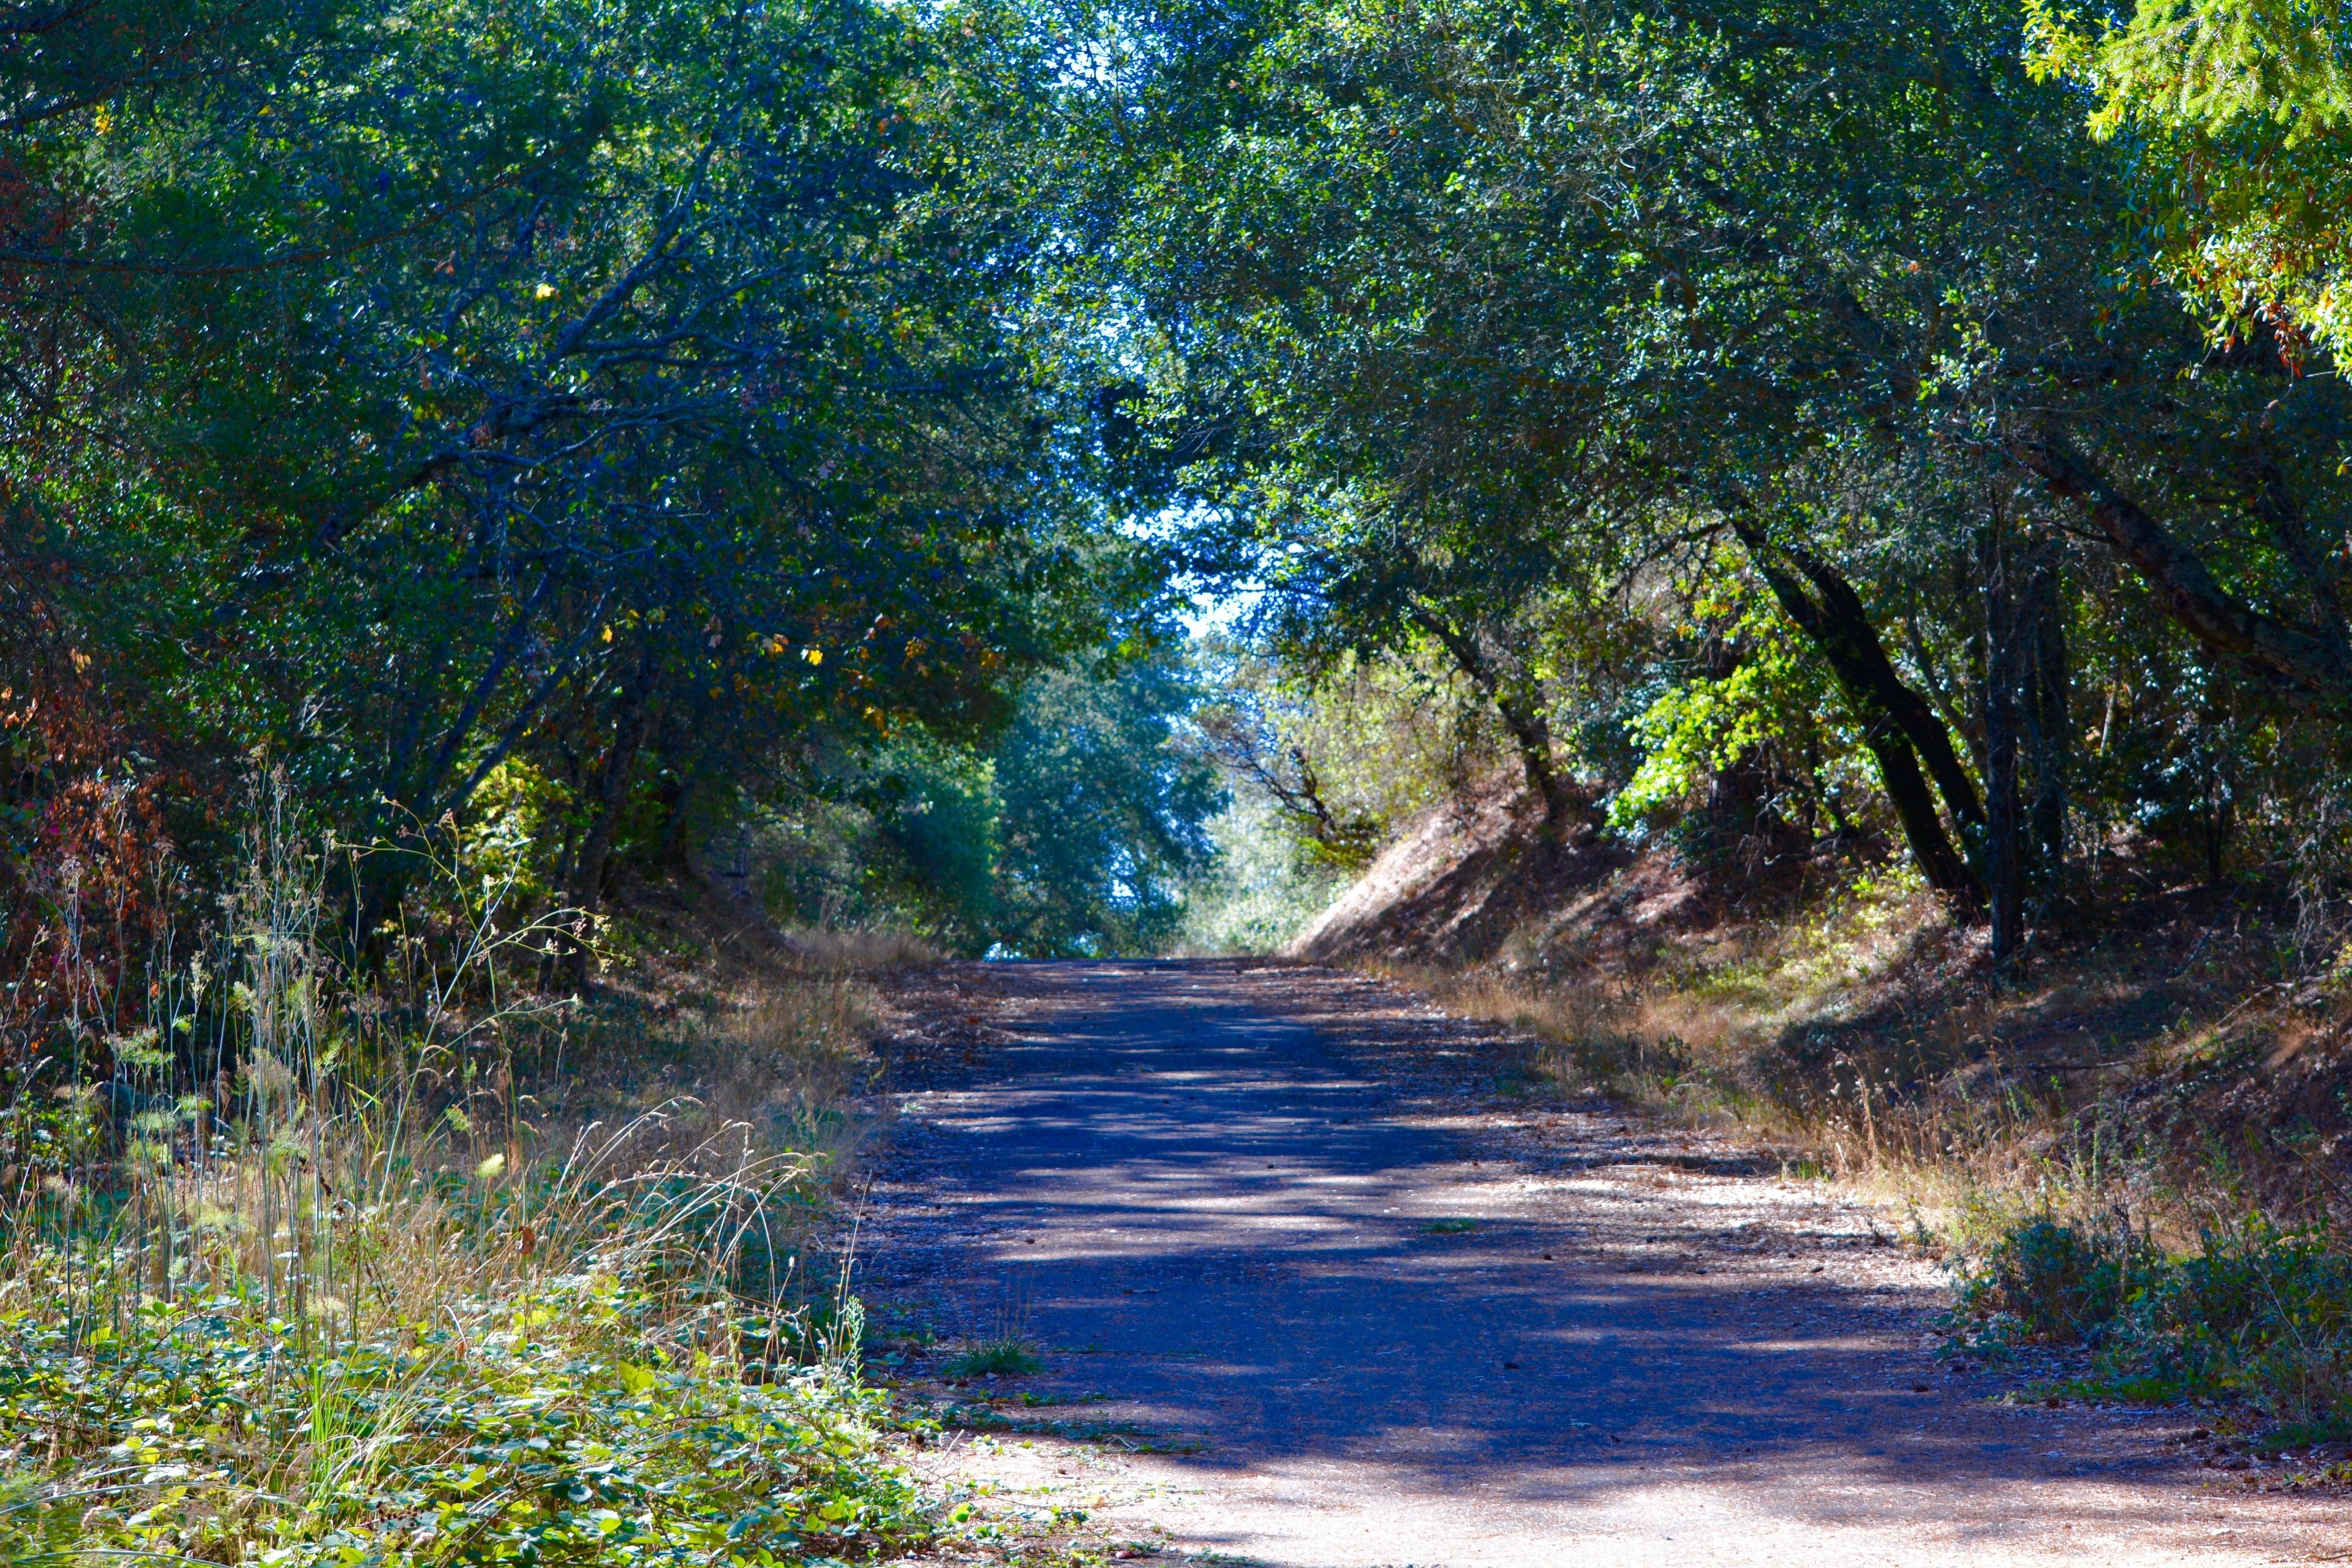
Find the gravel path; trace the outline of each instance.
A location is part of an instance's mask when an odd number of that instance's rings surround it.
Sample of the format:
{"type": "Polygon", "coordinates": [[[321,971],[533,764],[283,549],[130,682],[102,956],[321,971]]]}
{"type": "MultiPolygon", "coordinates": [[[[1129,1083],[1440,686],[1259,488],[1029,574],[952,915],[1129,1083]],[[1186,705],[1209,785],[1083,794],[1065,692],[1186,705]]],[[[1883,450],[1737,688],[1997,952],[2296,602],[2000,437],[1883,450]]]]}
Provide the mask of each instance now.
{"type": "Polygon", "coordinates": [[[1941,1281],[1875,1215],[1701,1135],[1642,1130],[1601,1105],[1516,1104],[1494,1094],[1495,1037],[1364,981],[1316,970],[1205,963],[996,965],[950,972],[899,1049],[900,1119],[865,1224],[867,1294],[944,1335],[1021,1335],[1044,1349],[1040,1374],[941,1389],[936,1352],[909,1363],[919,1392],[969,1402],[992,1397],[1015,1431],[961,1447],[946,1462],[1028,1512],[1083,1509],[1091,1540],[1318,1568],[1366,1564],[2289,1563],[2352,1560],[2344,1499],[2262,1492],[2203,1463],[2183,1415],[1994,1404],[2014,1379],[1938,1361],[1929,1323],[1941,1281]]]}

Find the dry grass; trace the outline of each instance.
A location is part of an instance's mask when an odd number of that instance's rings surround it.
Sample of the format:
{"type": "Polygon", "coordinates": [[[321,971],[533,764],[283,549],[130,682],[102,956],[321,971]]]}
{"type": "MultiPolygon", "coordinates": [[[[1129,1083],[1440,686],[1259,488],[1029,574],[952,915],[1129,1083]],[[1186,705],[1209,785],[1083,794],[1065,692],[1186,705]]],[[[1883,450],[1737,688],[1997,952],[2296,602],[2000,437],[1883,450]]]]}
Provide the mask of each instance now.
{"type": "Polygon", "coordinates": [[[835,976],[881,976],[935,967],[944,960],[937,948],[918,935],[901,931],[797,927],[781,933],[781,944],[793,967],[805,973],[835,976]]]}
{"type": "Polygon", "coordinates": [[[2326,1084],[2352,1041],[2352,1002],[2316,1009],[2273,983],[2265,929],[2210,900],[2135,910],[2047,934],[2024,967],[1996,984],[1977,931],[1955,924],[1933,900],[1900,885],[1862,883],[1782,917],[1660,934],[1643,966],[1551,965],[1532,942],[1506,944],[1491,963],[1454,970],[1385,965],[1385,973],[1459,1013],[1504,1025],[1526,1039],[1528,1079],[1560,1093],[1606,1092],[1669,1117],[1742,1130],[1789,1151],[1792,1160],[1908,1207],[1922,1227],[1964,1251],[2028,1214],[2130,1215],[2140,1232],[2185,1247],[2232,1211],[2343,1224],[2352,1208],[2316,1153],[2345,1116],[2326,1084]]]}
{"type": "Polygon", "coordinates": [[[535,1052],[538,1078],[525,1115],[541,1146],[573,1137],[586,1128],[661,1112],[660,1152],[669,1159],[725,1147],[739,1160],[750,1151],[788,1149],[810,1160],[825,1185],[847,1184],[870,1130],[859,1105],[881,1065],[874,1050],[885,1011],[879,987],[943,963],[938,949],[910,932],[827,928],[774,929],[704,889],[668,887],[638,934],[638,962],[607,976],[592,1007],[571,1022],[560,1045],[535,1052]]]}
{"type": "Polygon", "coordinates": [[[871,982],[847,975],[770,970],[664,1005],[616,994],[599,1013],[578,1021],[556,1068],[540,1075],[515,1120],[526,1145],[541,1151],[560,1147],[593,1129],[649,1119],[638,1142],[643,1151],[667,1160],[739,1161],[785,1149],[808,1162],[814,1181],[836,1189],[850,1180],[870,1129],[860,1099],[882,1066],[873,1048],[882,1026],[881,998],[871,982]]]}
{"type": "Polygon", "coordinates": [[[790,948],[782,961],[613,989],[584,1013],[528,990],[546,952],[454,858],[445,902],[399,974],[362,988],[320,949],[321,862],[275,819],[255,831],[252,866],[212,964],[187,964],[154,994],[149,1027],[111,1042],[128,1082],[19,1093],[0,1122],[8,1150],[0,1200],[0,1378],[17,1393],[0,1413],[0,1559],[103,1555],[240,1562],[274,1542],[290,1563],[437,1560],[439,1531],[473,1531],[484,1561],[522,1561],[532,1520],[468,1512],[482,1496],[534,1496],[538,1448],[509,1440],[519,1432],[605,1444],[615,1458],[613,1519],[580,1527],[673,1545],[760,1513],[782,1555],[833,1555],[923,1527],[904,1476],[877,1462],[877,1416],[856,1380],[862,1317],[826,1258],[828,1192],[847,1175],[864,1131],[855,1101],[873,1071],[878,999],[858,973],[924,960],[920,944],[876,937],[790,948]],[[159,1045],[206,1031],[220,1039],[194,1059],[159,1045]],[[128,1448],[154,1482],[119,1483],[128,1448]],[[769,1500],[803,1492],[814,1499],[797,1514],[769,1500]],[[199,1435],[239,1409],[219,1441],[199,1435]]]}

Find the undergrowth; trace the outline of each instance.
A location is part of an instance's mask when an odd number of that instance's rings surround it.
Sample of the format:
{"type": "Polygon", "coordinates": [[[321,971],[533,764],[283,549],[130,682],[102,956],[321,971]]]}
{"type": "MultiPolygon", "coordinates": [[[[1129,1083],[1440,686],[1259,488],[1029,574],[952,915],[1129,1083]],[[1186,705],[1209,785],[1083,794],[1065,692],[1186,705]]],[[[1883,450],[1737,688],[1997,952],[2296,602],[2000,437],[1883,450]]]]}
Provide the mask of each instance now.
{"type": "Polygon", "coordinates": [[[942,1363],[941,1373],[951,1378],[970,1378],[992,1375],[1024,1376],[1036,1373],[1043,1364],[1030,1342],[1015,1337],[1002,1337],[974,1342],[942,1363]]]}
{"type": "Polygon", "coordinates": [[[521,1184],[489,1194],[440,1194],[432,1183],[351,1223],[424,1227],[442,1262],[471,1265],[474,1289],[442,1289],[416,1312],[362,1311],[357,1332],[337,1320],[358,1304],[314,1297],[307,1319],[270,1314],[254,1279],[174,1300],[139,1291],[132,1248],[31,1245],[18,1250],[0,1295],[0,1454],[10,1474],[0,1505],[0,1560],[82,1562],[96,1553],[261,1563],[768,1563],[856,1553],[923,1532],[919,1499],[879,1446],[885,1411],[856,1381],[855,1311],[815,1322],[807,1311],[751,1307],[726,1287],[726,1254],[745,1219],[733,1194],[689,1180],[608,1180],[583,1191],[556,1172],[538,1205],[526,1205],[521,1184]]]}
{"type": "Polygon", "coordinates": [[[778,1564],[898,1552],[929,1533],[927,1504],[888,1453],[888,1412],[858,1378],[863,1311],[821,1249],[826,1199],[858,1137],[846,1100],[863,1080],[871,1008],[839,952],[636,1033],[532,988],[568,923],[508,918],[501,882],[457,841],[419,837],[421,901],[388,926],[390,960],[331,951],[323,919],[337,849],[297,833],[279,788],[249,837],[250,868],[218,931],[150,963],[146,995],[102,995],[19,1049],[0,1117],[0,1562],[321,1564],[778,1564]]]}
{"type": "Polygon", "coordinates": [[[2076,1387],[2091,1395],[2158,1402],[2190,1397],[2239,1401],[2278,1426],[2338,1436],[2352,1431],[2352,1261],[2325,1230],[2282,1230],[2256,1217],[2207,1235],[2192,1253],[2170,1256],[2124,1226],[2095,1228],[2035,1217],[2006,1231],[1979,1257],[1960,1265],[1954,1316],[1961,1338],[1977,1350],[1997,1350],[2020,1342],[2087,1345],[2091,1373],[2076,1387]]]}

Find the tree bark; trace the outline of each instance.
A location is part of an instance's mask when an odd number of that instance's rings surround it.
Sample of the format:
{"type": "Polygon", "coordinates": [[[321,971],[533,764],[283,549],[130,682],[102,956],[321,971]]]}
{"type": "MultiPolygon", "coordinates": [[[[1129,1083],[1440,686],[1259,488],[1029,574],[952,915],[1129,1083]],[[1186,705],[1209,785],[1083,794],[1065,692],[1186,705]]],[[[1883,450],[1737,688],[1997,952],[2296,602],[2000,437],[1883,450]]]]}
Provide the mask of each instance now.
{"type": "Polygon", "coordinates": [[[1985,817],[1974,784],[1953,744],[1948,729],[1928,701],[1906,685],[1894,668],[1856,591],[1841,574],[1806,552],[1791,551],[1790,557],[1813,585],[1817,594],[1825,655],[1841,661],[1863,682],[1925,764],[1954,823],[1963,828],[1981,826],[1985,817]]]}
{"type": "Polygon", "coordinates": [[[1413,619],[1445,648],[1457,666],[1495,708],[1519,752],[1529,792],[1541,803],[1547,832],[1562,832],[1575,815],[1573,798],[1554,761],[1548,718],[1542,709],[1539,696],[1526,689],[1527,680],[1508,679],[1473,632],[1462,630],[1432,611],[1416,610],[1413,619]]]}
{"type": "Polygon", "coordinates": [[[1981,889],[1945,832],[1936,804],[1912,747],[1883,713],[1865,706],[1867,700],[1848,689],[1847,695],[1864,719],[1864,740],[1874,761],[1884,787],[1902,826],[1908,847],[1931,888],[1974,904],[1981,899],[1981,889]]]}
{"type": "Polygon", "coordinates": [[[1783,610],[1823,658],[1864,730],[1864,738],[1914,858],[1931,888],[1975,903],[1983,890],[1947,833],[1919,763],[1923,751],[1936,766],[1948,810],[1962,825],[1981,822],[1982,814],[1973,784],[1952,749],[1949,736],[1927,703],[1900,681],[1853,586],[1824,563],[1807,556],[1794,557],[1822,596],[1818,603],[1795,576],[1773,563],[1762,534],[1747,522],[1734,521],[1735,530],[1783,610]]]}
{"type": "Polygon", "coordinates": [[[2148,584],[2173,618],[2207,647],[2237,662],[2250,675],[2299,709],[2338,718],[2352,712],[2352,658],[2342,653],[2327,633],[2300,627],[2247,606],[2222,590],[2199,555],[2180,543],[2091,460],[2074,450],[2061,436],[2048,435],[2020,441],[2011,448],[2019,463],[2040,478],[2051,494],[2081,502],[2094,522],[2148,584]]]}
{"type": "Polygon", "coordinates": [[[1992,956],[1997,966],[2005,967],[2014,959],[2022,939],[2024,859],[2021,846],[2018,715],[2021,679],[2019,595],[2014,579],[2018,567],[2005,520],[1996,513],[1987,526],[1984,547],[1984,712],[1987,788],[1984,867],[1992,956]]]}
{"type": "Polygon", "coordinates": [[[2029,635],[2025,648],[2025,700],[2021,708],[2027,757],[2032,766],[2033,789],[2030,818],[2032,846],[2042,898],[2046,903],[2063,896],[2066,863],[2066,808],[2072,751],[2071,675],[2063,566],[2055,551],[2046,545],[2034,551],[2025,585],[2024,611],[2029,635]]]}
{"type": "Polygon", "coordinates": [[[693,858],[688,837],[691,820],[688,812],[702,774],[697,763],[665,780],[658,789],[658,804],[663,817],[658,845],[660,865],[665,871],[680,872],[690,870],[693,858]]]}
{"type": "Polygon", "coordinates": [[[614,725],[614,737],[595,773],[590,814],[566,894],[577,924],[567,954],[574,985],[585,985],[589,978],[593,918],[599,911],[611,856],[627,805],[636,761],[648,728],[643,700],[634,687],[624,690],[614,725]]]}
{"type": "MultiPolygon", "coordinates": [[[[1863,723],[1863,742],[1879,770],[1879,783],[1903,827],[1903,837],[1930,888],[1975,903],[1983,892],[1945,830],[1910,737],[1889,711],[1882,689],[1855,653],[1853,628],[1834,626],[1834,618],[1804,592],[1804,584],[1764,558],[1764,540],[1740,528],[1740,536],[1785,614],[1826,661],[1854,717],[1863,723]]],[[[1866,620],[1862,626],[1874,647],[1878,638],[1866,620]]],[[[1886,648],[1879,648],[1879,660],[1886,660],[1886,648]]],[[[1977,802],[1973,786],[1967,800],[1977,802]]]]}

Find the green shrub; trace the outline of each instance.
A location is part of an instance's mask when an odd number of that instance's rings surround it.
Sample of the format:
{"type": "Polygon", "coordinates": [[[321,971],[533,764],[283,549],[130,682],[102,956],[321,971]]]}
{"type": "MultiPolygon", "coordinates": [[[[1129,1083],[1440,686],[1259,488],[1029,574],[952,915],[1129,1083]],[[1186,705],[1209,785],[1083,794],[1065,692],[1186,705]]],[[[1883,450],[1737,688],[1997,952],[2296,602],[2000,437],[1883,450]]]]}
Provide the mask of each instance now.
{"type": "Polygon", "coordinates": [[[2105,1376],[2147,1378],[2178,1394],[2219,1393],[2243,1398],[2274,1418],[2294,1423],[2327,1422],[2352,1413],[2352,1262],[2331,1247],[2328,1236],[2317,1231],[2284,1232],[2257,1221],[2226,1233],[2207,1236],[2202,1253],[2158,1268],[2130,1301],[2100,1359],[2105,1376]]]}
{"type": "Polygon", "coordinates": [[[974,1343],[943,1363],[942,1371],[947,1376],[961,1378],[995,1374],[1015,1376],[1034,1374],[1043,1366],[1032,1345],[1023,1340],[1010,1336],[974,1343]]]}
{"type": "Polygon", "coordinates": [[[330,1347],[239,1298],[145,1306],[91,1323],[20,1305],[0,1311],[0,1561],[67,1563],[109,1557],[423,1568],[442,1563],[749,1568],[898,1549],[929,1533],[920,1497],[884,1447],[885,1407],[839,1365],[772,1366],[743,1352],[779,1335],[720,1294],[681,1315],[675,1292],[593,1271],[547,1280],[527,1303],[471,1303],[440,1325],[330,1347]]]}
{"type": "Polygon", "coordinates": [[[2284,1231],[2259,1219],[2205,1236],[2198,1254],[2169,1259],[2126,1235],[2088,1232],[2044,1218],[2021,1224],[2003,1235],[1960,1282],[1956,1312],[1984,1338],[2013,1337],[2042,1342],[2084,1342],[2096,1346],[2095,1384],[2111,1396],[2140,1401],[2201,1396],[2242,1400],[2272,1419],[2303,1428],[2337,1430],[2352,1423],[2352,1262],[2323,1230],[2284,1231]]]}
{"type": "Polygon", "coordinates": [[[2152,1254],[2128,1236],[2087,1232],[2044,1218],[2018,1226],[1999,1239],[1975,1268],[1962,1277],[1958,1307],[1961,1316],[1994,1324],[2037,1342],[2070,1342],[2097,1336],[2115,1318],[2150,1264],[2152,1254]]]}

